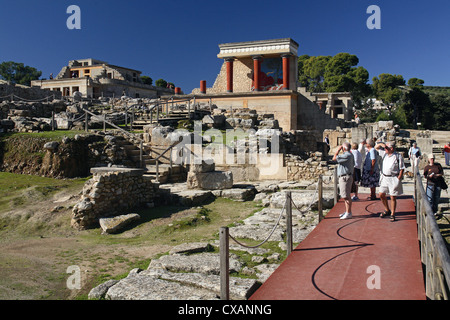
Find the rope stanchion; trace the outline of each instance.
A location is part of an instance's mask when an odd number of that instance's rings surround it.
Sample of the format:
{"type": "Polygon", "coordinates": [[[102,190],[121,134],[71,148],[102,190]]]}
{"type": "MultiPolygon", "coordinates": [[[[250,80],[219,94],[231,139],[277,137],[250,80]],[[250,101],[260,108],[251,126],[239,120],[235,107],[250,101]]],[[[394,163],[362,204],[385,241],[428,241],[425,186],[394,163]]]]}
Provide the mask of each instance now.
{"type": "Polygon", "coordinates": [[[279,223],[284,212],[286,207],[286,202],[282,210],[281,211],[279,216],[274,226],[269,234],[266,238],[265,240],[264,240],[260,243],[256,245],[252,246],[247,245],[240,242],[236,239],[233,236],[229,235],[230,238],[238,244],[246,248],[256,248],[262,245],[266,242],[267,242],[270,237],[271,237],[279,223]]]}
{"type": "MultiPolygon", "coordinates": [[[[292,192],[288,191],[286,195],[287,198],[275,224],[265,239],[256,245],[250,246],[239,241],[229,233],[229,228],[225,227],[221,228],[219,233],[220,237],[220,244],[219,248],[220,252],[220,274],[221,300],[229,300],[229,246],[228,237],[239,245],[246,248],[253,249],[259,247],[268,241],[278,227],[284,212],[288,215],[287,220],[287,241],[288,251],[287,249],[288,256],[292,251],[292,230],[288,230],[292,227],[291,215],[292,217],[292,209],[291,205],[294,204],[294,206],[302,215],[311,208],[314,202],[316,194],[318,194],[322,182],[320,177],[310,203],[307,208],[303,211],[299,209],[292,199],[292,192]]],[[[322,201],[322,199],[318,199],[318,201],[322,201]]]]}

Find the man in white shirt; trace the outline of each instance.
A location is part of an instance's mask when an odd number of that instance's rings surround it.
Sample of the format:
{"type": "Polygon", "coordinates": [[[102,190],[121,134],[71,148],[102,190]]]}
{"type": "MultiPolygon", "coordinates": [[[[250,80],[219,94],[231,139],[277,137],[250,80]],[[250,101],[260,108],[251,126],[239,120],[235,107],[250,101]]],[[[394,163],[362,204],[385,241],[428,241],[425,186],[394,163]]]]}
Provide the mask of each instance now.
{"type": "Polygon", "coordinates": [[[403,174],[405,169],[404,159],[399,153],[395,152],[395,144],[392,142],[388,142],[384,143],[378,143],[375,149],[378,150],[382,159],[380,174],[380,182],[379,195],[385,208],[384,212],[380,214],[380,217],[384,217],[390,214],[390,220],[395,222],[396,197],[403,194],[402,183],[403,174]],[[391,200],[391,209],[389,209],[386,193],[389,193],[391,200]],[[379,149],[383,146],[384,151],[379,149]]]}
{"type": "Polygon", "coordinates": [[[408,153],[408,155],[412,164],[412,169],[413,173],[415,172],[415,168],[417,168],[419,164],[421,153],[420,148],[417,147],[417,143],[415,141],[409,150],[408,153]]]}

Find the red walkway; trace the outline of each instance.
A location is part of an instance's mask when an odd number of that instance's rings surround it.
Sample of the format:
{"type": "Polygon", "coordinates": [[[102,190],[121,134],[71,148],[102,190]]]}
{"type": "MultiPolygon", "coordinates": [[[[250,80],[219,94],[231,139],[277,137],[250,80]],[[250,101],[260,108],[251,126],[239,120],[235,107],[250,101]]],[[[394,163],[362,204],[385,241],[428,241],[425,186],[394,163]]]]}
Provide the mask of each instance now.
{"type": "MultiPolygon", "coordinates": [[[[383,208],[380,200],[372,201],[362,200],[353,202],[353,218],[348,220],[340,220],[338,215],[344,211],[344,204],[341,199],[324,219],[292,253],[251,297],[250,300],[314,300],[318,299],[359,300],[381,300],[385,299],[408,300],[426,299],[417,232],[413,200],[411,196],[400,196],[397,201],[397,220],[391,223],[388,218],[381,218],[377,215],[383,208]],[[379,283],[380,288],[373,287],[379,283]]],[[[365,199],[368,195],[359,195],[365,199]]]]}

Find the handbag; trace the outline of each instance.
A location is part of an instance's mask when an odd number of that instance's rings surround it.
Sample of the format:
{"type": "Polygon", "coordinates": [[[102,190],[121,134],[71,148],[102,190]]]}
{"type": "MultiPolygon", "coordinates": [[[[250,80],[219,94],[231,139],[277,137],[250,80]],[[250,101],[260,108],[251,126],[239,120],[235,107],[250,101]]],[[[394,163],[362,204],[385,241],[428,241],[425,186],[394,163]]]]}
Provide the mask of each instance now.
{"type": "Polygon", "coordinates": [[[448,189],[448,185],[447,185],[445,180],[443,176],[442,176],[440,177],[439,177],[438,181],[438,185],[442,190],[446,190],[448,189]]]}

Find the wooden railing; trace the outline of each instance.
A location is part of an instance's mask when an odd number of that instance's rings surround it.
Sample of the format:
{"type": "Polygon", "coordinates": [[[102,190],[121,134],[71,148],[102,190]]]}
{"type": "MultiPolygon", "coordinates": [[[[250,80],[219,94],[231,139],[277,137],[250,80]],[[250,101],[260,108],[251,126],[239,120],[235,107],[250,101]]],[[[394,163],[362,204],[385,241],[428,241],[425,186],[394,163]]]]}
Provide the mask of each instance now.
{"type": "Polygon", "coordinates": [[[448,249],[440,231],[422,183],[421,175],[417,170],[414,175],[415,181],[415,197],[416,213],[418,228],[418,238],[420,242],[421,259],[424,266],[425,274],[425,279],[426,295],[428,299],[435,300],[449,300],[450,292],[450,258],[448,249]]]}

